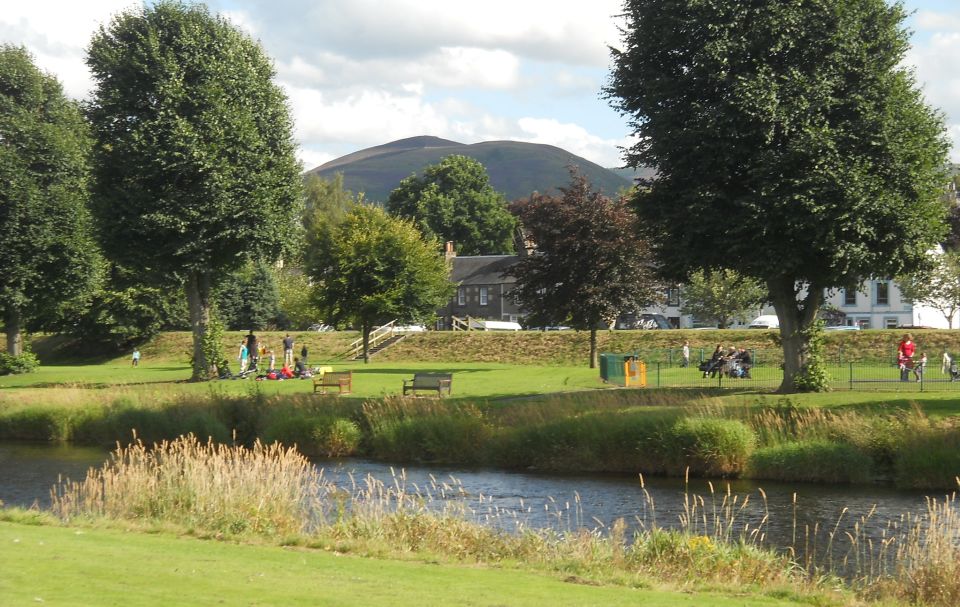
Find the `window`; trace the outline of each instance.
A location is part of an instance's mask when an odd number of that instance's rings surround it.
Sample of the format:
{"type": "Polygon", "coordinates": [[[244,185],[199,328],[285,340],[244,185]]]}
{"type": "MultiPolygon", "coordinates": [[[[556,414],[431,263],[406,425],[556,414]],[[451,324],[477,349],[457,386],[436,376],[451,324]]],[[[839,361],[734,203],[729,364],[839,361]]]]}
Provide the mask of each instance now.
{"type": "Polygon", "coordinates": [[[680,290],[679,286],[671,286],[667,291],[667,306],[680,306],[680,290]]]}
{"type": "Polygon", "coordinates": [[[457,304],[460,306],[464,306],[466,302],[465,289],[464,287],[459,287],[457,294],[457,304]]]}
{"type": "Polygon", "coordinates": [[[889,305],[889,283],[885,281],[878,281],[876,284],[876,297],[875,301],[876,305],[889,305]]]}
{"type": "Polygon", "coordinates": [[[857,324],[861,329],[865,330],[870,328],[870,319],[868,318],[861,318],[857,319],[857,324]]]}
{"type": "Polygon", "coordinates": [[[886,329],[894,329],[898,328],[899,324],[897,318],[892,318],[886,317],[888,318],[884,318],[884,325],[886,329]]]}
{"type": "Polygon", "coordinates": [[[848,306],[855,306],[857,303],[857,293],[856,289],[844,289],[843,301],[843,305],[848,306]]]}
{"type": "Polygon", "coordinates": [[[488,305],[488,287],[483,286],[479,288],[479,303],[482,307],[488,305]]]}

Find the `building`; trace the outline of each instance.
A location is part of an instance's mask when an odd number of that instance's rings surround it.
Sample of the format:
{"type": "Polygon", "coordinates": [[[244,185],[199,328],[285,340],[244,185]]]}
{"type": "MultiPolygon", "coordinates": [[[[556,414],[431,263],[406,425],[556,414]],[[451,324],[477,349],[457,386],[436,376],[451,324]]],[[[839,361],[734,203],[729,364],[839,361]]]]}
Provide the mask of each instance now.
{"type": "Polygon", "coordinates": [[[464,318],[468,316],[477,319],[516,322],[520,322],[525,314],[508,295],[517,281],[504,273],[521,258],[515,255],[456,256],[452,249],[452,244],[448,243],[447,257],[452,265],[451,272],[451,281],[457,285],[457,290],[447,306],[439,312],[440,319],[438,329],[452,329],[452,317],[464,318]]]}

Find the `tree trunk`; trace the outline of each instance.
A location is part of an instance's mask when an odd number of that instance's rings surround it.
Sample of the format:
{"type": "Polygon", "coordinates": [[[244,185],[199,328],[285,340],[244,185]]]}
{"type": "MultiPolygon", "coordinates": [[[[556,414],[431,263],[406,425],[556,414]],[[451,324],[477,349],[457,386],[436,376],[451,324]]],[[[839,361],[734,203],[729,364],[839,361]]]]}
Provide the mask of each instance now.
{"type": "Polygon", "coordinates": [[[594,322],[594,326],[590,330],[590,366],[589,368],[593,369],[597,367],[598,360],[597,345],[597,330],[594,322]]]}
{"type": "Polygon", "coordinates": [[[784,393],[797,393],[796,378],[806,364],[809,351],[809,338],[807,332],[815,320],[823,299],[823,289],[811,284],[803,300],[798,299],[798,294],[793,282],[786,279],[778,283],[770,282],[768,286],[779,321],[784,360],[783,369],[783,381],[777,392],[784,393]]]}
{"type": "Polygon", "coordinates": [[[362,337],[363,359],[365,364],[369,364],[369,338],[371,330],[371,326],[365,323],[362,326],[362,337]]]}
{"type": "Polygon", "coordinates": [[[23,353],[22,332],[22,319],[19,310],[11,307],[7,309],[4,321],[6,336],[6,349],[8,355],[15,356],[19,356],[23,353]]]}
{"type": "Polygon", "coordinates": [[[193,338],[193,368],[191,381],[207,381],[212,375],[212,368],[221,361],[207,361],[203,348],[203,343],[210,321],[210,278],[208,272],[194,271],[188,276],[185,287],[188,303],[190,322],[193,338]]]}

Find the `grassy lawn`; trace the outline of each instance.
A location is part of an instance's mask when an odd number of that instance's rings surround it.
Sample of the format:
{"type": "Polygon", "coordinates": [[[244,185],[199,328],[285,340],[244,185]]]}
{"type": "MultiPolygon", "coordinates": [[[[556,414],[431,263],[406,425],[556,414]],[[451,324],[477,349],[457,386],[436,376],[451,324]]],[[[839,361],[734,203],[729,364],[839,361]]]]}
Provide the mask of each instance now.
{"type": "MultiPolygon", "coordinates": [[[[487,363],[437,363],[407,362],[366,364],[351,361],[332,364],[334,371],[353,370],[353,398],[367,398],[402,393],[402,380],[412,378],[414,373],[420,371],[450,372],[454,374],[452,398],[490,398],[610,388],[599,379],[598,371],[584,366],[541,366],[487,363]]],[[[251,377],[244,380],[219,380],[203,383],[189,383],[190,368],[185,365],[144,363],[135,368],[128,364],[108,363],[88,365],[44,365],[29,374],[0,377],[0,401],[26,399],[30,394],[39,399],[50,388],[98,392],[120,388],[140,393],[161,393],[168,397],[171,393],[202,394],[212,390],[235,394],[244,394],[258,389],[269,395],[278,394],[309,393],[314,391],[310,380],[256,381],[251,377]]]]}
{"type": "Polygon", "coordinates": [[[548,605],[624,605],[663,606],[700,605],[749,607],[797,604],[761,596],[666,591],[574,583],[543,574],[479,566],[370,559],[313,550],[248,545],[100,529],[88,529],[26,525],[2,521],[0,525],[0,596],[4,605],[54,604],[64,606],[125,605],[224,605],[433,606],[509,605],[513,607],[548,605]]]}

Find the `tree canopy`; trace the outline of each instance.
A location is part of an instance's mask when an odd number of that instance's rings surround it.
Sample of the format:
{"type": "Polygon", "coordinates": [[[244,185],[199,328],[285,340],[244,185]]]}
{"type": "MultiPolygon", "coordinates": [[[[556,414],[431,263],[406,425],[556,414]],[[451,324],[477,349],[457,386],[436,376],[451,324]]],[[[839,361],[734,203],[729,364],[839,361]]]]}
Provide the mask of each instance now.
{"type": "Polygon", "coordinates": [[[77,305],[90,296],[99,280],[102,268],[87,209],[90,141],[89,130],[77,105],[66,98],[58,81],[38,69],[26,49],[0,44],[0,184],[0,268],[0,309],[7,339],[6,352],[15,357],[22,353],[22,330],[29,326],[38,328],[57,323],[67,310],[77,311],[77,305]]]}
{"type": "Polygon", "coordinates": [[[121,13],[96,33],[88,49],[87,63],[96,82],[89,111],[96,140],[95,208],[105,252],[115,259],[148,275],[176,276],[184,278],[194,338],[194,380],[208,377],[211,370],[202,351],[202,337],[209,322],[212,283],[253,255],[274,258],[299,240],[302,183],[294,150],[290,112],[281,89],[273,82],[274,71],[261,46],[221,17],[210,15],[204,6],[165,1],[121,13]]]}
{"type": "Polygon", "coordinates": [[[449,268],[439,252],[437,242],[425,239],[418,229],[409,221],[393,217],[378,207],[356,206],[326,240],[316,240],[314,246],[322,249],[308,256],[314,262],[307,270],[313,280],[320,309],[330,323],[348,322],[360,328],[363,338],[363,354],[366,362],[369,356],[369,335],[374,326],[396,320],[405,322],[430,319],[452,294],[454,287],[449,281],[449,268]]]}
{"type": "Polygon", "coordinates": [[[598,326],[611,324],[620,312],[642,308],[652,301],[656,287],[649,248],[644,241],[636,239],[637,221],[625,198],[615,201],[593,190],[586,178],[575,169],[571,169],[571,183],[560,189],[561,196],[537,194],[512,204],[510,209],[519,218],[526,236],[535,243],[536,251],[522,259],[509,271],[518,281],[511,295],[529,312],[528,321],[540,325],[568,325],[576,329],[590,331],[590,366],[596,367],[596,331],[598,326]]]}
{"type": "Polygon", "coordinates": [[[743,321],[765,301],[767,294],[763,286],[754,279],[742,276],[734,270],[722,269],[711,272],[699,270],[692,273],[683,288],[683,305],[680,312],[716,323],[718,328],[725,329],[735,320],[743,321]]]}
{"type": "Polygon", "coordinates": [[[503,254],[512,252],[515,221],[509,212],[503,195],[495,191],[489,182],[489,177],[483,165],[475,159],[460,155],[452,155],[425,169],[421,178],[413,175],[404,179],[390,195],[387,205],[388,212],[414,221],[428,238],[454,242],[456,250],[461,255],[503,254]]]}
{"type": "Polygon", "coordinates": [[[657,176],[637,191],[634,202],[648,234],[653,235],[662,274],[681,282],[697,269],[733,269],[764,282],[779,316],[785,361],[782,391],[793,391],[806,364],[809,330],[823,301],[825,289],[856,284],[869,275],[893,276],[920,261],[942,234],[944,209],[938,198],[943,186],[947,146],[941,115],[927,106],[903,60],[908,47],[904,7],[881,0],[819,0],[812,2],[717,0],[626,0],[622,48],[613,51],[614,68],[606,92],[615,107],[628,117],[636,143],[625,153],[628,166],[656,166],[657,176]]]}

